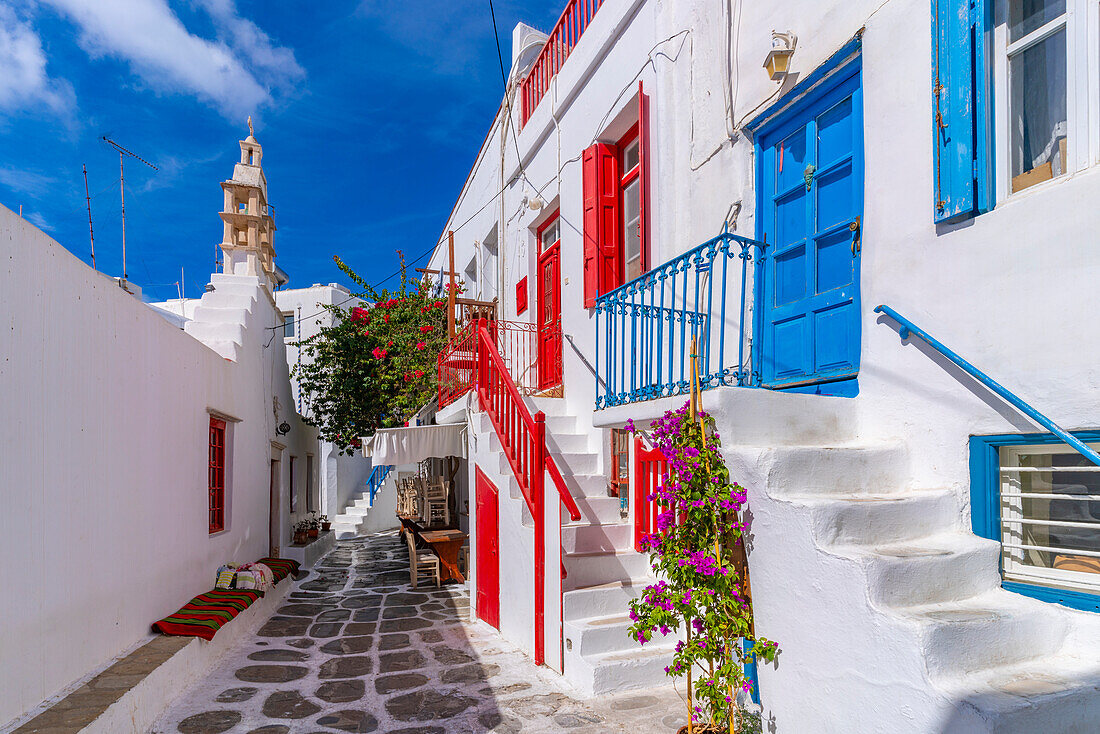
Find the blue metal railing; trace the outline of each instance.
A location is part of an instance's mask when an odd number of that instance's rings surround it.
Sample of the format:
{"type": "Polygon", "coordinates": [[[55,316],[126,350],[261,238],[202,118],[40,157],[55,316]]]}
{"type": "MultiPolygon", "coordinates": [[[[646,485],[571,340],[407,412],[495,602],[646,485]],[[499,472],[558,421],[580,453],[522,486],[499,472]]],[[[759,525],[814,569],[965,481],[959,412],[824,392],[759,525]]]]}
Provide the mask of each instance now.
{"type": "Polygon", "coordinates": [[[373,469],[367,483],[369,495],[369,500],[372,507],[373,507],[375,496],[378,490],[382,485],[390,473],[395,467],[392,465],[376,465],[373,469]]]}
{"type": "Polygon", "coordinates": [[[1096,465],[1100,465],[1100,455],[1084,443],[987,375],[911,322],[886,305],[878,305],[874,311],[888,316],[900,325],[899,335],[904,341],[912,335],[916,335],[961,369],[976,379],[992,391],[1073,448],[1096,465]]]}
{"type": "Polygon", "coordinates": [[[720,385],[760,386],[760,370],[751,352],[745,360],[752,328],[746,330],[746,303],[750,264],[755,280],[766,243],[725,232],[596,299],[596,329],[597,409],[690,392],[692,341],[697,340],[700,381],[703,389],[720,385]],[[740,260],[740,287],[728,288],[729,271],[738,269],[732,260],[740,260]],[[736,362],[732,362],[732,341],[736,339],[736,362]]]}

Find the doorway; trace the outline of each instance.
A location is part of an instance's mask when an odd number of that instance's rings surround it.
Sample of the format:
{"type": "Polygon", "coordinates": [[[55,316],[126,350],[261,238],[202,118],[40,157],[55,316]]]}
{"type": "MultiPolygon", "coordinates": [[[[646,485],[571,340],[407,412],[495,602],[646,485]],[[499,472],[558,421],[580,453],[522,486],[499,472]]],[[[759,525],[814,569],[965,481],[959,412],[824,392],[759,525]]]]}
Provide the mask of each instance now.
{"type": "Polygon", "coordinates": [[[281,544],[280,533],[281,525],[279,517],[280,513],[280,471],[281,463],[279,459],[271,459],[270,464],[269,489],[269,550],[268,555],[273,558],[280,558],[281,544]]]}
{"type": "Polygon", "coordinates": [[[543,391],[559,386],[562,381],[562,356],[560,270],[560,219],[556,213],[538,229],[539,250],[537,284],[538,288],[538,325],[537,368],[538,390],[543,391]]]}
{"type": "Polygon", "coordinates": [[[475,487],[476,535],[476,600],[478,617],[493,627],[499,629],[500,625],[499,560],[498,490],[481,470],[477,467],[475,487]]]}
{"type": "Polygon", "coordinates": [[[757,176],[761,210],[759,238],[769,242],[758,289],[762,351],[761,369],[763,386],[774,389],[847,396],[856,394],[861,342],[860,287],[861,237],[863,205],[863,152],[861,74],[858,60],[808,92],[761,129],[757,176]]]}

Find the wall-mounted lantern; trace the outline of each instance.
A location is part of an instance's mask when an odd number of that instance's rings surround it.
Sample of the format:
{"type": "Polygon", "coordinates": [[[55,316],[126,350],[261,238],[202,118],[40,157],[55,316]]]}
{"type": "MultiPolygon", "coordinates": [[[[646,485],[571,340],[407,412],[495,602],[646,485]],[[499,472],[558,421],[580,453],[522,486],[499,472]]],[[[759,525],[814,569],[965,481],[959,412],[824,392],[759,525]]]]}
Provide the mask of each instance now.
{"type": "Polygon", "coordinates": [[[788,72],[790,59],[794,52],[797,41],[797,37],[791,32],[784,33],[772,31],[772,47],[768,54],[764,63],[764,67],[773,81],[782,81],[788,72]]]}
{"type": "Polygon", "coordinates": [[[276,429],[276,433],[281,436],[285,436],[287,434],[291,431],[291,427],[289,423],[283,421],[278,425],[276,429]]]}

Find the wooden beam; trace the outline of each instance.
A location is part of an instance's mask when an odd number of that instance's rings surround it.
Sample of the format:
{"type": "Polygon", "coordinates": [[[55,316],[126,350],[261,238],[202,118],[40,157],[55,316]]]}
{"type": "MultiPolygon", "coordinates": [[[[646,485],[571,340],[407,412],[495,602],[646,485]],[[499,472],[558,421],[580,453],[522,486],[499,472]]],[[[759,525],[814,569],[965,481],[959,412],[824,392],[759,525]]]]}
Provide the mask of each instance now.
{"type": "MultiPolygon", "coordinates": [[[[415,272],[426,274],[441,274],[441,269],[420,268],[416,268],[415,272]]],[[[452,271],[448,271],[443,275],[449,275],[453,276],[458,274],[452,271]]]]}
{"type": "Polygon", "coordinates": [[[455,302],[456,294],[454,264],[454,244],[453,231],[448,231],[448,243],[449,261],[448,265],[450,272],[450,285],[448,297],[448,334],[449,340],[454,338],[456,333],[455,322],[455,302]]]}

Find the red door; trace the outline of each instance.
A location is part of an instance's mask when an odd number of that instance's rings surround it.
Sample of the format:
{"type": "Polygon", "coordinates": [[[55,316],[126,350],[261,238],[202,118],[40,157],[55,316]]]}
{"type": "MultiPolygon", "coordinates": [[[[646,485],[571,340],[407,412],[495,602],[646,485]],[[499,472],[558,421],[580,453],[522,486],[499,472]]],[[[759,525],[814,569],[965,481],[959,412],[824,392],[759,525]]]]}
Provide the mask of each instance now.
{"type": "Polygon", "coordinates": [[[541,391],[560,385],[562,380],[562,341],[560,324],[561,314],[560,271],[560,220],[556,215],[539,229],[538,236],[540,249],[538,277],[538,385],[541,391]]]}
{"type": "Polygon", "coordinates": [[[479,618],[495,628],[500,629],[499,570],[498,490],[482,471],[477,467],[475,490],[476,516],[476,604],[479,618]]]}

